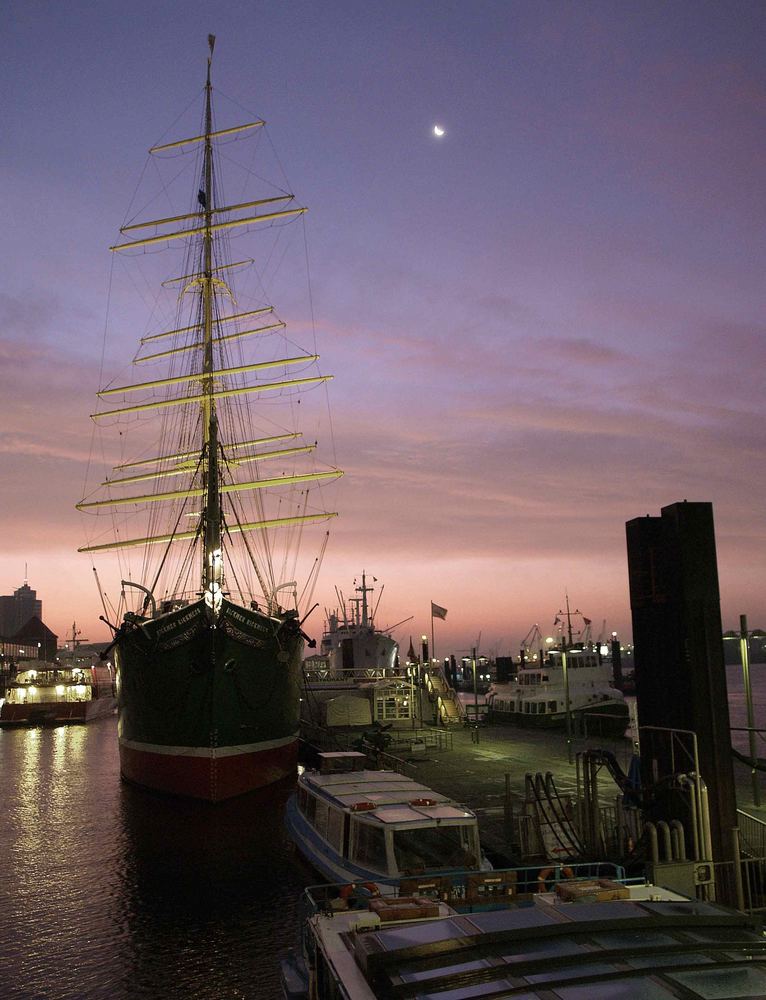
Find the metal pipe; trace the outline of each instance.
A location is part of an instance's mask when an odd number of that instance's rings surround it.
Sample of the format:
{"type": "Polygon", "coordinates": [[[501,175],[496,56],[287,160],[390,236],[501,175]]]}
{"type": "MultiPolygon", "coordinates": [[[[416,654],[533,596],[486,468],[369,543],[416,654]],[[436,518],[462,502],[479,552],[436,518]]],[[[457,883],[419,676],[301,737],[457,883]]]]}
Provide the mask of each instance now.
{"type": "Polygon", "coordinates": [[[704,851],[706,860],[713,860],[713,856],[711,832],[708,791],[705,782],[699,777],[699,796],[702,836],[704,851]]]}
{"type": "Polygon", "coordinates": [[[646,822],[643,827],[644,834],[648,835],[649,841],[650,855],[652,864],[656,866],[659,862],[659,856],[657,830],[653,822],[646,822]]]}
{"type": "Polygon", "coordinates": [[[680,775],[679,780],[680,785],[688,791],[690,800],[689,805],[689,812],[692,825],[692,848],[693,860],[700,860],[700,846],[696,786],[693,780],[687,775],[680,775]]]}
{"type": "Polygon", "coordinates": [[[746,700],[750,755],[752,763],[751,770],[751,778],[753,794],[753,802],[756,807],[760,807],[760,791],[757,770],[755,766],[757,759],[757,753],[753,703],[751,682],[749,666],[749,654],[747,620],[746,615],[740,615],[740,651],[743,674],[743,681],[746,700]]]}
{"type": "Polygon", "coordinates": [[[734,861],[734,879],[737,904],[737,909],[741,912],[745,912],[745,904],[741,865],[740,846],[740,833],[738,825],[732,828],[732,854],[734,861]]]}
{"type": "Polygon", "coordinates": [[[657,822],[656,826],[658,833],[662,836],[662,841],[664,856],[667,861],[673,860],[673,852],[670,829],[667,822],[663,820],[657,822]]]}
{"type": "Polygon", "coordinates": [[[678,860],[687,860],[686,853],[685,831],[682,822],[677,819],[673,819],[670,823],[671,830],[676,834],[676,856],[678,860]]]}

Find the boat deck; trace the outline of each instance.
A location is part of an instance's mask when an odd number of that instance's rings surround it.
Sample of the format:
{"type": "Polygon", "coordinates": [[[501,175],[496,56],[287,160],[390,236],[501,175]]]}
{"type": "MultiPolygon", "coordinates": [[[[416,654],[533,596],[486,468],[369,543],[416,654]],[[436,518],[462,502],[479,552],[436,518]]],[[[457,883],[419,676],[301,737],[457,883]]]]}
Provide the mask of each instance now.
{"type": "Polygon", "coordinates": [[[711,903],[691,901],[648,884],[621,888],[622,898],[573,900],[560,893],[542,893],[522,904],[459,913],[437,900],[413,898],[376,906],[373,900],[364,911],[315,915],[309,923],[319,939],[332,974],[353,998],[402,998],[503,997],[649,998],[733,996],[754,998],[766,995],[766,942],[756,921],[711,903]]]}

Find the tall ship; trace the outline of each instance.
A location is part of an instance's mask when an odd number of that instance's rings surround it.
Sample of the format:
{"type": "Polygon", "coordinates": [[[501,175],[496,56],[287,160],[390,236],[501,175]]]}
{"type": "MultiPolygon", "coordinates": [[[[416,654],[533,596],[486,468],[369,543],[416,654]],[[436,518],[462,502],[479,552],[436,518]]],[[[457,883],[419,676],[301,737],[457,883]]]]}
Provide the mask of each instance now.
{"type": "MultiPolygon", "coordinates": [[[[210,35],[202,118],[196,135],[155,144],[148,153],[187,192],[181,208],[144,222],[142,206],[121,228],[122,239],[110,248],[118,260],[143,271],[132,283],[147,299],[146,288],[159,287],[132,364],[152,374],[124,385],[119,379],[102,387],[95,424],[112,443],[101,444],[113,470],[77,505],[89,518],[88,544],[79,551],[104,558],[123,586],[116,614],[96,578],[113,639],[107,655],[115,660],[121,771],[125,780],[163,792],[217,802],[267,786],[296,772],[304,609],[309,606],[327,539],[326,530],[308,554],[310,527],[335,516],[323,494],[343,473],[331,463],[321,463],[317,441],[303,439],[300,418],[326,405],[325,382],[315,351],[297,348],[297,337],[277,313],[269,291],[283,280],[276,266],[286,260],[291,228],[298,221],[297,242],[305,255],[304,211],[284,186],[271,185],[260,198],[251,187],[267,185],[259,162],[240,148],[266,132],[261,118],[220,128],[214,119],[211,74],[215,37],[210,35]],[[231,248],[239,236],[262,240],[254,259],[231,248]],[[227,188],[238,197],[224,198],[221,166],[227,165],[227,188]],[[236,164],[240,176],[231,184],[228,168],[236,164]]],[[[313,341],[310,304],[297,324],[313,341]]],[[[155,200],[174,190],[163,181],[155,200]]]]}

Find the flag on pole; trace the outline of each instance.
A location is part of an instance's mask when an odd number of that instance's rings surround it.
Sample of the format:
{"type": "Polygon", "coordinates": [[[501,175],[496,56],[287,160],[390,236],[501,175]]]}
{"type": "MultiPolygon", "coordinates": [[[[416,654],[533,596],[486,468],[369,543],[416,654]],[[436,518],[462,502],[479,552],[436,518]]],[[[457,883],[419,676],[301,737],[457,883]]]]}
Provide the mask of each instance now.
{"type": "Polygon", "coordinates": [[[447,613],[447,609],[444,608],[432,602],[431,603],[431,618],[438,618],[442,620],[446,620],[447,613]]]}

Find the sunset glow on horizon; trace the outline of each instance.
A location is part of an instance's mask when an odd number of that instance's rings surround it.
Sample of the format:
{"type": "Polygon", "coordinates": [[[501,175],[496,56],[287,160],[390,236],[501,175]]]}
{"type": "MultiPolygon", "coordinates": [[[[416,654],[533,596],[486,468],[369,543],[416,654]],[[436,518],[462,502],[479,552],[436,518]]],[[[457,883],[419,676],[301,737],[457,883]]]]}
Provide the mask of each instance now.
{"type": "MultiPolygon", "coordinates": [[[[431,630],[430,601],[449,610],[434,628],[436,653],[514,654],[535,623],[548,634],[566,595],[600,633],[631,637],[624,522],[683,499],[713,502],[724,626],[766,627],[764,243],[766,71],[762,59],[766,7],[745,2],[734,17],[723,6],[520,3],[355,5],[351,1],[260,5],[188,3],[181,24],[176,10],[140,2],[126,8],[111,1],[90,10],[13,2],[2,79],[7,95],[5,149],[7,256],[0,293],[2,512],[0,594],[10,594],[27,579],[43,603],[43,620],[63,641],[74,621],[91,642],[109,637],[91,560],[75,550],[86,542],[83,516],[74,509],[103,456],[94,443],[91,420],[97,388],[126,367],[153,303],[142,287],[123,301],[109,254],[152,141],[177,139],[176,118],[200,105],[208,30],[216,32],[215,87],[220,98],[263,118],[292,190],[309,209],[305,229],[311,280],[311,313],[292,317],[310,347],[314,320],[322,370],[335,375],[328,388],[333,454],[346,476],[332,489],[337,510],[306,630],[318,639],[337,587],[349,598],[363,570],[376,576],[377,626],[390,627],[403,648],[431,630]],[[108,297],[125,333],[103,342],[108,297]]],[[[118,603],[120,568],[108,559],[97,563],[101,587],[118,603]]]]}

